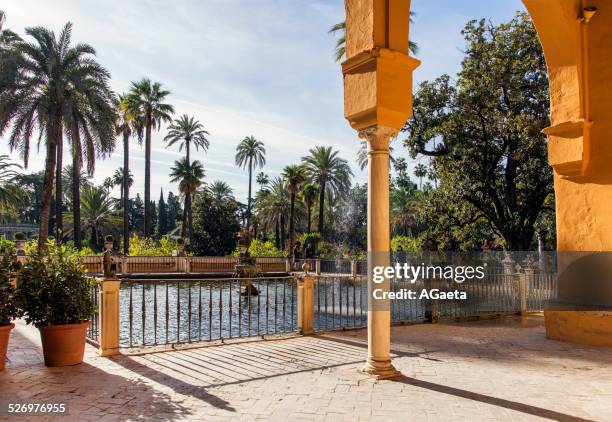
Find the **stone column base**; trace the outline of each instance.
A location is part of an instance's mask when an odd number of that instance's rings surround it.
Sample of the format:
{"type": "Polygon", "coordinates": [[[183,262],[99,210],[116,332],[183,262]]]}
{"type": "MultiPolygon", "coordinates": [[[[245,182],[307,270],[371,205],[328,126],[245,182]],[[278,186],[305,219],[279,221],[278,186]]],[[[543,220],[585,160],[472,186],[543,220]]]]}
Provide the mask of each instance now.
{"type": "Polygon", "coordinates": [[[390,359],[385,361],[375,361],[368,357],[365,366],[359,371],[371,377],[379,380],[384,379],[389,379],[398,377],[402,375],[392,364],[390,359]]]}
{"type": "Polygon", "coordinates": [[[581,344],[595,346],[612,347],[612,311],[591,311],[569,310],[544,310],[545,318],[546,334],[547,338],[581,344]]]}

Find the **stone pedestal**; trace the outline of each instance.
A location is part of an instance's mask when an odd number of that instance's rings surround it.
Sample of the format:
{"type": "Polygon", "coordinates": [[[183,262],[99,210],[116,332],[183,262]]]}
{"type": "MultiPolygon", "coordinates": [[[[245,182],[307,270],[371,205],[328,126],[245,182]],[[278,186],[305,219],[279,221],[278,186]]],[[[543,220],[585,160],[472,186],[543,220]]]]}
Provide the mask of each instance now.
{"type": "Polygon", "coordinates": [[[99,302],[100,310],[100,317],[99,350],[100,356],[106,357],[120,354],[119,350],[120,344],[120,331],[119,298],[120,280],[116,279],[105,279],[101,282],[100,291],[100,298],[99,302]]]}

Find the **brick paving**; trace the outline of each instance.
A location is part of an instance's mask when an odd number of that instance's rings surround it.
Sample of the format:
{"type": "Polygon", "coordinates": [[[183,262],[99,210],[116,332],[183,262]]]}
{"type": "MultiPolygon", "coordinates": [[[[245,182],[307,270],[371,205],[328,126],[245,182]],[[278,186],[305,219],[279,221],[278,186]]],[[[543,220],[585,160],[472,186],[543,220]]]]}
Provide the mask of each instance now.
{"type": "MultiPolygon", "coordinates": [[[[0,376],[0,400],[64,401],[68,403],[69,415],[55,419],[76,421],[155,420],[175,421],[184,420],[288,421],[301,420],[334,421],[379,420],[467,421],[580,420],[612,421],[612,350],[579,346],[545,339],[542,317],[531,317],[478,322],[396,327],[391,331],[395,365],[404,375],[395,381],[374,381],[358,373],[366,352],[365,330],[333,333],[315,337],[298,337],[280,340],[236,343],[220,346],[104,359],[97,356],[94,348],[88,346],[84,365],[66,368],[45,368],[42,362],[38,332],[20,322],[12,335],[7,368],[0,376]]],[[[0,417],[9,422],[28,418],[0,417]]],[[[48,420],[42,417],[30,417],[34,421],[48,420]]]]}

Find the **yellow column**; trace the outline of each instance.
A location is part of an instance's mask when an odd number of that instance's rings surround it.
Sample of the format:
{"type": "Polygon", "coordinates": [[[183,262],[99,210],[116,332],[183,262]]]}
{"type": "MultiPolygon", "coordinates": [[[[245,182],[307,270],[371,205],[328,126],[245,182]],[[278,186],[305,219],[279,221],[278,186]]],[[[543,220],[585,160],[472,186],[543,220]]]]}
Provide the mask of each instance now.
{"type": "MultiPolygon", "coordinates": [[[[376,126],[360,131],[359,135],[367,140],[369,160],[368,195],[368,264],[370,275],[374,266],[390,266],[390,225],[389,196],[389,148],[390,138],[397,134],[397,129],[382,126],[376,126]]],[[[368,355],[366,363],[361,371],[381,379],[401,375],[391,364],[390,349],[390,328],[391,320],[389,299],[373,299],[372,292],[373,287],[387,293],[390,289],[390,280],[386,279],[380,284],[373,285],[371,277],[368,278],[368,355]]]]}
{"type": "MultiPolygon", "coordinates": [[[[378,378],[386,378],[398,375],[390,360],[390,305],[388,300],[373,300],[371,285],[372,266],[389,266],[390,239],[389,216],[389,142],[391,137],[402,128],[412,113],[412,72],[421,63],[408,55],[408,40],[410,0],[346,0],[346,45],[347,59],[342,64],[344,79],[344,114],[350,125],[368,142],[369,151],[368,222],[369,278],[368,307],[368,357],[363,371],[378,378]]],[[[380,284],[376,284],[376,289],[389,290],[389,279],[380,284]]]]}
{"type": "Polygon", "coordinates": [[[100,327],[99,350],[100,356],[106,357],[120,354],[119,349],[120,328],[119,321],[119,297],[120,281],[117,279],[104,279],[101,284],[100,293],[100,327]]]}
{"type": "Polygon", "coordinates": [[[304,335],[310,335],[314,334],[314,287],[313,278],[310,274],[306,273],[298,280],[298,333],[304,335]]]}

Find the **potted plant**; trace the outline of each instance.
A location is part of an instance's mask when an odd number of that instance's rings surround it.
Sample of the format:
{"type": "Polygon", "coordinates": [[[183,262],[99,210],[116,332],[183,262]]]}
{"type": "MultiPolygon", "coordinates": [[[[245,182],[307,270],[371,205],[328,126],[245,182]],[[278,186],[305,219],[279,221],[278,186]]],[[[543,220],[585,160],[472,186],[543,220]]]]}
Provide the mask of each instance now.
{"type": "Polygon", "coordinates": [[[80,364],[83,360],[86,335],[90,317],[95,310],[91,295],[92,280],[87,277],[76,255],[68,253],[64,246],[56,246],[49,242],[47,254],[37,253],[25,262],[17,277],[17,295],[18,303],[25,313],[26,323],[35,325],[40,331],[45,363],[48,366],[64,366],[80,364]]]}
{"type": "Polygon", "coordinates": [[[21,313],[16,303],[15,296],[15,290],[14,286],[11,282],[11,257],[6,253],[2,258],[0,265],[0,370],[4,370],[10,332],[15,326],[12,320],[21,316],[21,313]]]}

